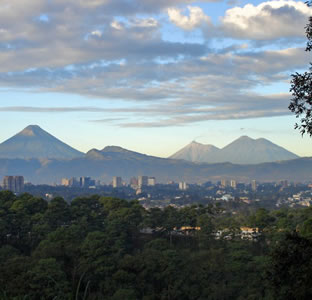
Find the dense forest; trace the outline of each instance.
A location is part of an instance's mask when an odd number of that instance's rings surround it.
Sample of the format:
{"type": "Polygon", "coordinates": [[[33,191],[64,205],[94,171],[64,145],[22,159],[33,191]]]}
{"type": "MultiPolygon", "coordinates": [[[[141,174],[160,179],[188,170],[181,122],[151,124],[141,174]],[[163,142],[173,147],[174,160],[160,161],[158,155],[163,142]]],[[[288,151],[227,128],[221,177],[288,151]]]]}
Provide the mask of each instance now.
{"type": "Polygon", "coordinates": [[[58,197],[49,202],[28,194],[17,196],[4,190],[0,196],[0,299],[114,299],[127,300],[142,299],[146,300],[159,299],[297,299],[312,299],[312,208],[269,210],[259,208],[255,211],[236,213],[230,212],[218,205],[194,205],[179,209],[169,206],[162,210],[157,208],[146,210],[136,201],[128,201],[115,198],[93,196],[76,198],[70,204],[58,197]],[[242,234],[242,228],[251,228],[258,234],[245,237],[242,234]]]}

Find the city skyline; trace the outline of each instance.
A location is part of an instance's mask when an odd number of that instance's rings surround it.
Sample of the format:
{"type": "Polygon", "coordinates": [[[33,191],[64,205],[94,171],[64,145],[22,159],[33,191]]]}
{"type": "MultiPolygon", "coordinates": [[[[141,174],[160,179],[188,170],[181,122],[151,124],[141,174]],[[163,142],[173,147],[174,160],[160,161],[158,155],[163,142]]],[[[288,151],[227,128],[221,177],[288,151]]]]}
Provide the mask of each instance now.
{"type": "Polygon", "coordinates": [[[304,51],[306,40],[304,28],[312,11],[303,1],[213,1],[172,0],[166,1],[111,0],[54,2],[31,0],[25,3],[15,0],[4,0],[0,12],[0,116],[7,129],[0,132],[0,143],[30,124],[36,124],[83,153],[93,148],[101,149],[108,145],[116,145],[138,152],[161,157],[167,157],[194,140],[204,144],[212,144],[220,148],[244,134],[254,139],[263,137],[301,156],[312,156],[311,138],[307,136],[302,138],[299,131],[293,130],[296,119],[288,110],[291,96],[289,92],[291,74],[307,69],[312,56],[304,51]]]}

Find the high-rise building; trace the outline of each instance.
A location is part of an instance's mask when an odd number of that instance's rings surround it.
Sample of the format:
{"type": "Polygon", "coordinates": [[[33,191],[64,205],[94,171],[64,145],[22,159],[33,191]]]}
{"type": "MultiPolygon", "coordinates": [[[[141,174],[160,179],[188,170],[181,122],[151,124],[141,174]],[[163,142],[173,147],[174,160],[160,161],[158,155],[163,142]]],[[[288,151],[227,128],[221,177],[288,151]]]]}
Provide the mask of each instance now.
{"type": "Polygon", "coordinates": [[[79,187],[80,184],[76,177],[71,177],[73,178],[69,179],[69,186],[72,187],[79,187]]]}
{"type": "Polygon", "coordinates": [[[148,177],[146,176],[138,176],[138,187],[140,188],[144,186],[147,186],[148,184],[148,177]]]}
{"type": "Polygon", "coordinates": [[[182,190],[187,190],[188,188],[188,186],[186,182],[179,182],[179,189],[182,190]]]}
{"type": "Polygon", "coordinates": [[[15,192],[18,193],[22,192],[24,189],[24,177],[22,176],[16,176],[14,177],[15,185],[15,192]]]}
{"type": "Polygon", "coordinates": [[[22,176],[5,176],[3,180],[3,189],[5,190],[9,190],[15,193],[19,193],[23,191],[24,189],[24,177],[22,176]]]}
{"type": "Polygon", "coordinates": [[[229,184],[228,180],[224,179],[222,179],[221,182],[221,186],[224,187],[228,187],[229,185],[229,184]]]}
{"type": "Polygon", "coordinates": [[[61,183],[62,186],[69,186],[69,179],[67,178],[62,178],[61,183]]]}
{"type": "Polygon", "coordinates": [[[122,178],[117,176],[114,176],[113,179],[113,188],[117,188],[122,186],[122,178]]]}
{"type": "Polygon", "coordinates": [[[5,176],[3,179],[3,184],[2,186],[4,190],[8,190],[13,191],[15,189],[14,176],[5,176]]]}
{"type": "Polygon", "coordinates": [[[234,189],[236,189],[237,185],[237,184],[236,180],[231,180],[230,182],[230,186],[234,189]]]}
{"type": "Polygon", "coordinates": [[[149,177],[148,180],[148,186],[155,186],[156,184],[156,178],[154,177],[149,177]]]}
{"type": "Polygon", "coordinates": [[[136,189],[138,186],[138,181],[137,177],[131,177],[130,181],[129,184],[130,182],[130,187],[134,189],[136,189]]]}
{"type": "Polygon", "coordinates": [[[256,180],[252,180],[251,183],[251,187],[252,191],[256,191],[257,189],[257,184],[256,180]]]}
{"type": "Polygon", "coordinates": [[[91,185],[92,181],[90,177],[80,177],[79,182],[80,187],[85,188],[87,188],[92,185],[92,183],[91,185]]]}
{"type": "Polygon", "coordinates": [[[288,187],[288,181],[286,180],[281,180],[280,183],[280,185],[284,188],[288,187]]]}

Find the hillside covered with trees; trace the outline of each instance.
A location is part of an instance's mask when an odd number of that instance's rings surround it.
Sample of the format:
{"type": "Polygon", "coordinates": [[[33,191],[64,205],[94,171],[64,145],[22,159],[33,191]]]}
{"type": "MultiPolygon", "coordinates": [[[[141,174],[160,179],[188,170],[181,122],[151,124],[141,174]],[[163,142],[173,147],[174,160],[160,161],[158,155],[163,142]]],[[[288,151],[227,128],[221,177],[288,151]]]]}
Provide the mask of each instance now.
{"type": "Polygon", "coordinates": [[[270,211],[262,209],[252,212],[233,214],[228,213],[221,206],[193,206],[177,209],[170,206],[162,210],[154,208],[147,211],[138,202],[97,196],[76,198],[69,204],[61,198],[55,198],[49,202],[28,194],[18,196],[6,191],[0,193],[0,279],[1,299],[172,299],[306,299],[312,296],[312,212],[311,208],[270,211]],[[252,228],[257,231],[257,235],[243,237],[241,228],[252,228]]]}

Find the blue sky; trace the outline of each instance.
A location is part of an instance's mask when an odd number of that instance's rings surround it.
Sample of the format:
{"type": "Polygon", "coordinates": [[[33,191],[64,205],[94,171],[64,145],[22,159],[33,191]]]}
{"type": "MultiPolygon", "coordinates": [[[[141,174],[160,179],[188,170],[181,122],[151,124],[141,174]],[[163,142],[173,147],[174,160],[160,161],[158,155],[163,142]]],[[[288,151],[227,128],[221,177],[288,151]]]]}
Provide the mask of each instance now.
{"type": "Polygon", "coordinates": [[[312,55],[304,51],[305,43],[304,27],[312,11],[301,1],[256,1],[128,0],[30,0],[26,2],[18,0],[2,0],[0,6],[0,113],[2,127],[0,141],[4,140],[31,124],[36,124],[77,149],[85,152],[93,148],[101,149],[108,145],[117,145],[147,154],[167,157],[193,140],[222,147],[242,135],[247,135],[253,138],[264,137],[302,156],[312,156],[311,137],[301,137],[299,132],[293,129],[296,119],[288,112],[290,74],[307,69],[312,55]]]}

